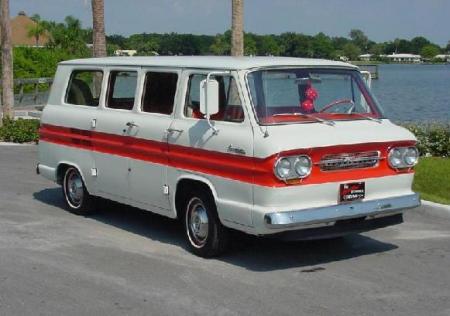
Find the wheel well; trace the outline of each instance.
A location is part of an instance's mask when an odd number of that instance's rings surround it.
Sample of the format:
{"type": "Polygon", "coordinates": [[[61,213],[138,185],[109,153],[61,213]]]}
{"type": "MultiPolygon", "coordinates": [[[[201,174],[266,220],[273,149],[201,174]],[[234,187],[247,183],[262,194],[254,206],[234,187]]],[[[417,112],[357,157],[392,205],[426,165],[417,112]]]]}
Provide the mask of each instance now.
{"type": "Polygon", "coordinates": [[[176,189],[175,200],[175,206],[178,219],[183,211],[183,203],[185,198],[189,191],[196,190],[203,190],[209,194],[214,198],[211,188],[207,184],[203,182],[198,180],[188,179],[183,179],[178,182],[176,189]]]}
{"type": "Polygon", "coordinates": [[[57,184],[62,185],[63,180],[65,172],[69,167],[73,167],[71,165],[63,163],[62,163],[58,165],[56,173],[56,180],[57,184]]]}

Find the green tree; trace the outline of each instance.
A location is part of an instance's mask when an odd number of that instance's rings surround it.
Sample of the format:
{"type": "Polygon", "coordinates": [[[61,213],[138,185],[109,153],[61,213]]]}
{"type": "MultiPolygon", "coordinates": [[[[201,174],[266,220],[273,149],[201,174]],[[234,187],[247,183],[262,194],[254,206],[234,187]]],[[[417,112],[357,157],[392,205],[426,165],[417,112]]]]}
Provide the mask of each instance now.
{"type": "Polygon", "coordinates": [[[80,20],[77,19],[72,16],[67,16],[64,23],[57,23],[53,22],[47,23],[47,27],[51,34],[51,38],[48,44],[49,47],[60,48],[66,50],[71,54],[82,56],[89,56],[89,51],[86,45],[85,36],[86,38],[86,30],[82,29],[80,20]]]}
{"type": "Polygon", "coordinates": [[[257,46],[256,42],[255,37],[253,34],[249,33],[244,33],[244,55],[251,56],[257,55],[257,46]]]}
{"type": "Polygon", "coordinates": [[[334,49],[333,44],[330,38],[323,33],[318,33],[317,35],[313,37],[312,42],[313,57],[318,58],[332,58],[334,53],[334,49]]]}
{"type": "Polygon", "coordinates": [[[215,55],[227,55],[230,53],[231,47],[230,42],[225,34],[217,34],[214,39],[214,41],[210,48],[211,53],[215,55]]]}
{"type": "Polygon", "coordinates": [[[359,47],[361,51],[366,51],[367,49],[368,42],[368,38],[362,30],[356,29],[352,29],[349,34],[350,37],[355,45],[359,47]]]}
{"type": "Polygon", "coordinates": [[[398,39],[396,43],[397,43],[397,53],[411,53],[413,50],[413,48],[410,41],[403,39],[398,39]]]}
{"type": "Polygon", "coordinates": [[[436,45],[427,45],[421,49],[420,53],[424,58],[431,59],[433,58],[440,53],[440,48],[436,45]]]}
{"type": "Polygon", "coordinates": [[[343,54],[351,60],[357,60],[360,54],[361,54],[361,50],[358,46],[353,43],[347,43],[343,48],[343,54]]]}
{"type": "Polygon", "coordinates": [[[257,46],[257,54],[261,56],[278,56],[282,53],[282,48],[278,43],[275,35],[261,35],[263,36],[259,36],[256,38],[257,46]]]}
{"type": "Polygon", "coordinates": [[[159,45],[157,41],[153,39],[151,39],[138,43],[140,44],[133,49],[137,49],[137,55],[142,56],[153,56],[158,54],[159,45]]]}
{"type": "Polygon", "coordinates": [[[45,35],[46,29],[45,24],[41,23],[41,19],[39,15],[35,14],[31,18],[35,23],[35,24],[30,26],[27,32],[27,36],[30,37],[34,37],[35,39],[35,45],[39,47],[39,42],[40,38],[44,33],[45,35]]]}
{"type": "Polygon", "coordinates": [[[373,45],[369,51],[372,54],[376,56],[379,56],[384,54],[385,49],[386,45],[383,43],[378,43],[374,45],[373,45]]]}
{"type": "Polygon", "coordinates": [[[410,42],[411,50],[410,52],[414,54],[418,54],[421,52],[422,48],[426,46],[431,44],[431,42],[427,39],[421,36],[420,36],[413,38],[410,42]]]}

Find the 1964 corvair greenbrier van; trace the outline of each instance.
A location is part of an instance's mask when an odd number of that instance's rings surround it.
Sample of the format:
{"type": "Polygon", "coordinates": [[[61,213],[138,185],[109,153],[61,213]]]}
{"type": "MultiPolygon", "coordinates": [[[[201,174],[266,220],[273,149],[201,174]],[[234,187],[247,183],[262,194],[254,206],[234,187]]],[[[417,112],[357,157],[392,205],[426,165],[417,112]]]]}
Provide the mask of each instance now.
{"type": "Polygon", "coordinates": [[[415,138],[411,133],[386,119],[370,90],[367,78],[354,66],[340,62],[310,59],[259,57],[241,58],[221,57],[118,57],[110,58],[74,60],[60,63],[47,105],[43,111],[40,133],[38,173],[62,185],[66,206],[75,213],[84,214],[94,208],[93,199],[98,196],[182,220],[188,243],[193,252],[202,256],[215,256],[226,248],[229,228],[257,235],[271,235],[286,239],[327,238],[401,223],[403,210],[420,205],[420,199],[411,189],[414,165],[419,161],[415,138]]]}

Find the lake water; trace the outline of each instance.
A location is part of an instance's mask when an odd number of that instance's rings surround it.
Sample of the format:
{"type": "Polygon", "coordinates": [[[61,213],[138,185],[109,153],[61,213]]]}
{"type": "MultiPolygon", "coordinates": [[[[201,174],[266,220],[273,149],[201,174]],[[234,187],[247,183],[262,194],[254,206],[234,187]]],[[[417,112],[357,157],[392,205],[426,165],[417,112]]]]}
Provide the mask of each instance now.
{"type": "Polygon", "coordinates": [[[387,117],[395,121],[439,121],[450,122],[450,64],[442,65],[430,65],[390,64],[388,65],[379,65],[379,79],[372,81],[372,89],[383,109],[387,117]]]}

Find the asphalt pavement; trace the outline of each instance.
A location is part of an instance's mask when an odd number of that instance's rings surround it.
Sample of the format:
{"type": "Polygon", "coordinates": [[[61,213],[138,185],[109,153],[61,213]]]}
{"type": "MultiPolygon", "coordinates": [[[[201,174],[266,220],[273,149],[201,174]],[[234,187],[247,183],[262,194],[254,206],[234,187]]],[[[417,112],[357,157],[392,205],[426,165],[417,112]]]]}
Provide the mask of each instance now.
{"type": "Polygon", "coordinates": [[[207,260],[194,256],[186,250],[182,232],[177,222],[147,212],[111,202],[103,203],[95,215],[84,217],[73,215],[64,209],[61,191],[57,185],[35,174],[37,146],[0,146],[0,315],[450,315],[450,213],[426,205],[408,212],[403,224],[360,235],[355,235],[336,240],[287,243],[235,234],[231,251],[220,258],[207,260]]]}

